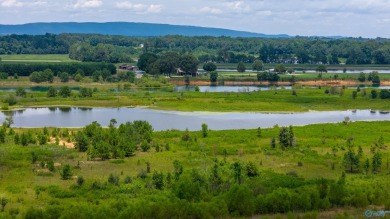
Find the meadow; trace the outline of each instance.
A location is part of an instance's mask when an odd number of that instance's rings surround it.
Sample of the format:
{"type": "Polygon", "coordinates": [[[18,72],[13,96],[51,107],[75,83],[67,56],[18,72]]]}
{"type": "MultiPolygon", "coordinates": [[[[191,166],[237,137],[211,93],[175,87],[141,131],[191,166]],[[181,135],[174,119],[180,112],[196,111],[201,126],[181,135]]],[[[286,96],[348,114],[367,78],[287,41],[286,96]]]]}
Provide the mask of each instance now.
{"type": "MultiPolygon", "coordinates": [[[[202,111],[225,112],[234,111],[251,112],[303,112],[311,110],[323,111],[332,110],[366,109],[383,110],[385,111],[390,109],[390,102],[386,99],[372,98],[371,91],[375,89],[379,95],[379,90],[372,88],[362,88],[357,93],[357,88],[325,87],[312,88],[295,85],[292,90],[271,88],[269,91],[212,93],[210,92],[173,92],[173,87],[159,88],[153,89],[132,87],[124,88],[126,84],[107,85],[91,84],[69,84],[70,87],[86,87],[96,89],[92,97],[80,97],[78,91],[72,91],[71,97],[47,97],[47,92],[27,92],[27,94],[21,97],[16,97],[16,104],[9,107],[9,109],[24,107],[45,106],[73,106],[118,107],[125,107],[129,106],[134,107],[148,107],[153,109],[187,111],[202,111]],[[356,92],[356,98],[352,97],[354,92],[356,92]]],[[[13,94],[9,92],[1,92],[0,96],[3,100],[13,94]]],[[[58,84],[56,89],[60,89],[65,84],[58,84]]],[[[40,86],[50,86],[53,84],[43,84],[40,86]]]]}
{"type": "Polygon", "coordinates": [[[74,142],[79,129],[55,129],[60,143],[30,143],[26,146],[15,144],[14,135],[28,132],[38,136],[46,135],[53,137],[53,129],[7,129],[5,140],[0,146],[0,196],[8,201],[0,215],[3,218],[49,218],[62,216],[62,218],[82,217],[91,218],[117,217],[122,218],[137,218],[196,217],[200,218],[261,215],[273,218],[278,213],[275,217],[298,218],[363,218],[365,209],[379,210],[390,207],[389,154],[388,150],[390,129],[390,122],[355,122],[346,124],[342,123],[293,127],[295,141],[294,146],[283,149],[279,143],[278,136],[282,127],[258,130],[232,130],[218,131],[208,130],[206,137],[203,131],[193,132],[170,130],[154,133],[147,149],[139,146],[131,157],[101,160],[97,158],[91,158],[89,151],[83,152],[62,146],[62,142],[74,142]],[[345,155],[351,150],[355,152],[362,149],[358,172],[348,173],[349,168],[345,166],[345,155]],[[377,172],[372,171],[372,158],[377,151],[381,156],[381,165],[377,172]],[[71,176],[64,181],[62,175],[66,165],[70,166],[71,176]],[[365,168],[365,159],[369,159],[369,167],[365,168]],[[297,198],[303,203],[294,204],[297,198]],[[271,143],[273,138],[277,139],[275,145],[271,143]],[[49,163],[55,166],[51,171],[49,163]],[[271,203],[278,200],[277,205],[271,203]]]}

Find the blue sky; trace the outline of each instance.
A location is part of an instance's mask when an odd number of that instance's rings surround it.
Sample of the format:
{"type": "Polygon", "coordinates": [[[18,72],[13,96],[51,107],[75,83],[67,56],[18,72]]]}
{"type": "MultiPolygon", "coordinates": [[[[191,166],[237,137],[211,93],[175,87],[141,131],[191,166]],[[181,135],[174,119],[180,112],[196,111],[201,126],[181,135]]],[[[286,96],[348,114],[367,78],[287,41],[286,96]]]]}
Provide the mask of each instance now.
{"type": "Polygon", "coordinates": [[[224,28],[269,34],[283,34],[307,36],[309,35],[332,36],[374,37],[383,37],[390,38],[390,0],[239,0],[233,1],[223,0],[206,1],[202,0],[78,0],[0,0],[0,24],[17,24],[37,22],[65,22],[69,21],[80,22],[102,22],[119,21],[157,23],[188,25],[224,28]]]}

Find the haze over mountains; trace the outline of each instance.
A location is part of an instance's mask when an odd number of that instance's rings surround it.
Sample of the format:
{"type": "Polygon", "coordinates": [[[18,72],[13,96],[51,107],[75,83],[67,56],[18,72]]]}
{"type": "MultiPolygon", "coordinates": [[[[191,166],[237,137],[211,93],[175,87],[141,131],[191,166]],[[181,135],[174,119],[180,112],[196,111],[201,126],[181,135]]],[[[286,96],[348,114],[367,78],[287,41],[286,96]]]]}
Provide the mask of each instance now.
{"type": "Polygon", "coordinates": [[[195,36],[210,36],[249,37],[278,38],[288,38],[289,36],[285,34],[274,35],[270,35],[258,33],[232,30],[219,28],[214,28],[191,26],[174,25],[164,24],[141,23],[125,22],[109,22],[105,23],[87,22],[83,23],[67,22],[62,23],[33,23],[17,25],[0,25],[0,35],[20,34],[39,35],[50,33],[56,34],[65,33],[86,33],[111,35],[134,36],[159,36],[172,35],[195,36]]]}

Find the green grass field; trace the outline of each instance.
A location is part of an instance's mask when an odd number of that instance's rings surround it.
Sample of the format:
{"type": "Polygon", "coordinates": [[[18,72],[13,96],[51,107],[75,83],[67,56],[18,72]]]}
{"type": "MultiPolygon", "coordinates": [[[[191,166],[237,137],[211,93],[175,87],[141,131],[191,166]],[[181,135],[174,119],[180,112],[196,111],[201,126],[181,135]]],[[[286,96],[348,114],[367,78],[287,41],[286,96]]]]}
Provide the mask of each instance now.
{"type": "MultiPolygon", "coordinates": [[[[204,92],[206,93],[194,92],[171,92],[154,90],[150,91],[140,89],[137,91],[131,90],[111,91],[109,87],[99,87],[99,85],[89,85],[86,87],[96,87],[99,91],[94,93],[92,98],[82,98],[78,97],[77,91],[73,91],[72,97],[66,98],[59,97],[49,98],[46,96],[46,92],[31,92],[27,93],[26,97],[19,97],[17,104],[11,107],[15,108],[22,107],[47,106],[55,106],[59,105],[76,106],[117,107],[130,106],[146,106],[153,109],[187,111],[203,111],[226,112],[232,111],[241,112],[303,112],[311,110],[323,111],[332,110],[365,109],[386,110],[390,110],[390,101],[381,98],[371,99],[371,92],[372,88],[366,88],[357,93],[356,99],[352,98],[352,93],[357,89],[349,88],[344,89],[339,88],[335,89],[338,93],[333,95],[324,93],[326,90],[330,91],[331,87],[313,88],[302,88],[298,86],[294,89],[296,95],[293,95],[293,91],[284,89],[264,91],[233,93],[235,92],[218,93],[204,92]]],[[[2,99],[6,98],[9,94],[8,92],[1,92],[0,97],[2,99]]]]}
{"type": "Polygon", "coordinates": [[[2,62],[51,62],[55,63],[60,62],[74,62],[76,61],[70,59],[68,54],[46,54],[42,55],[34,54],[35,55],[29,54],[22,54],[20,55],[0,55],[2,62]]]}
{"type": "MultiPolygon", "coordinates": [[[[277,142],[276,149],[270,146],[270,139],[278,136],[279,128],[262,129],[260,137],[257,130],[210,131],[205,139],[200,132],[189,132],[190,141],[182,141],[183,131],[164,131],[154,133],[151,149],[147,152],[137,151],[133,157],[102,161],[89,159],[87,154],[53,144],[21,146],[13,144],[13,135],[7,135],[6,143],[0,144],[0,198],[5,196],[8,201],[4,212],[0,212],[0,217],[21,217],[37,215],[33,218],[51,215],[61,215],[65,218],[71,218],[79,214],[94,218],[105,217],[143,217],[129,212],[137,202],[144,208],[135,208],[145,216],[146,210],[161,214],[153,216],[160,218],[167,217],[160,208],[151,210],[150,203],[156,203],[167,210],[190,204],[192,210],[184,214],[200,214],[200,206],[212,216],[227,217],[225,210],[231,209],[228,197],[234,187],[232,164],[237,163],[244,165],[251,161],[261,174],[255,178],[244,177],[243,186],[247,185],[252,193],[257,195],[255,212],[260,216],[263,208],[272,207],[265,203],[271,195],[278,191],[303,195],[307,193],[309,199],[314,200],[309,194],[318,190],[318,179],[328,180],[332,188],[326,187],[331,201],[333,184],[345,169],[343,165],[343,157],[352,143],[355,152],[360,145],[363,149],[361,173],[346,174],[345,193],[342,197],[343,203],[338,206],[325,205],[313,210],[298,210],[289,213],[282,211],[280,216],[290,218],[296,214],[310,218],[363,218],[365,209],[382,210],[389,206],[390,183],[389,176],[389,154],[388,150],[390,131],[390,122],[354,122],[346,125],[341,123],[335,124],[312,125],[294,128],[296,144],[293,148],[282,150],[277,142]],[[171,184],[164,180],[165,186],[163,190],[154,188],[152,173],[157,172],[166,175],[175,171],[173,164],[174,159],[183,165],[183,175],[180,179],[185,181],[189,177],[193,177],[193,169],[197,170],[201,177],[209,181],[209,173],[217,164],[223,181],[228,182],[219,193],[202,191],[200,200],[187,203],[185,199],[177,200],[181,193],[176,193],[180,180],[171,184]],[[367,158],[371,160],[373,155],[371,151],[380,136],[384,137],[383,146],[375,148],[382,154],[382,164],[378,174],[365,173],[363,162],[367,158]],[[74,177],[69,180],[61,180],[60,172],[65,164],[70,164],[74,177]],[[39,163],[53,160],[56,167],[54,171],[48,171],[46,166],[39,163]],[[107,183],[110,174],[119,177],[118,186],[107,183]],[[152,172],[144,178],[138,178],[141,171],[147,169],[147,162],[152,172]],[[82,177],[86,180],[82,186],[77,186],[77,177],[82,177]],[[32,151],[37,155],[37,161],[32,165],[32,151]],[[124,183],[125,177],[132,177],[132,182],[128,184],[124,183]],[[180,205],[174,205],[179,200],[180,205]],[[212,205],[218,209],[212,210],[212,205]]],[[[228,210],[233,217],[246,215],[228,210]]],[[[281,206],[291,198],[286,196],[277,206],[281,206]]],[[[33,133],[43,132],[41,129],[33,129],[33,133]]],[[[15,130],[19,133],[27,130],[15,130]]],[[[187,190],[191,195],[195,191],[187,190]]],[[[292,199],[292,202],[303,201],[292,199]]],[[[253,200],[248,197],[243,200],[253,200]]]]}

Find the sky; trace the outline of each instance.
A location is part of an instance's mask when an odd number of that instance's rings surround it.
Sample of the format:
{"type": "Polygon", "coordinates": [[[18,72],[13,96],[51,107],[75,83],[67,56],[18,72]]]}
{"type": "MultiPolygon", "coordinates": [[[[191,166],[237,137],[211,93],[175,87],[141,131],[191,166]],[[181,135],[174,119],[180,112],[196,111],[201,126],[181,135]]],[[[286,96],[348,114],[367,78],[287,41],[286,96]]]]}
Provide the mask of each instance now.
{"type": "Polygon", "coordinates": [[[376,37],[390,38],[390,0],[232,0],[118,0],[0,0],[0,24],[19,24],[39,22],[112,22],[117,21],[173,24],[223,28],[268,34],[287,34],[293,36],[343,36],[377,38],[376,37]]]}

